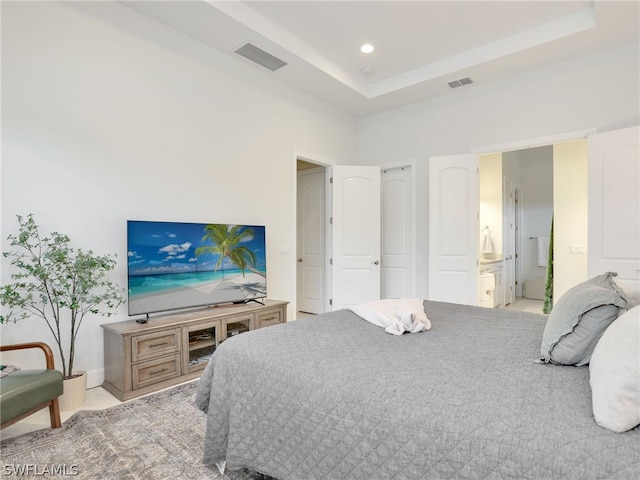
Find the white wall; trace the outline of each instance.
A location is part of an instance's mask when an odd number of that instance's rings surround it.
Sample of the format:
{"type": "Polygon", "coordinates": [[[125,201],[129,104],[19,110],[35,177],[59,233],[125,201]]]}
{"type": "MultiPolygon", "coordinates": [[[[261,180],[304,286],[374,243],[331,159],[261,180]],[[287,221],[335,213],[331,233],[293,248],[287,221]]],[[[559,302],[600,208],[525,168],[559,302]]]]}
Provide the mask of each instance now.
{"type": "Polygon", "coordinates": [[[479,159],[479,225],[480,231],[478,236],[480,244],[479,250],[481,258],[497,258],[502,256],[503,250],[503,164],[501,152],[492,154],[481,155],[479,159]],[[494,255],[489,255],[483,254],[482,242],[483,240],[483,229],[488,226],[489,227],[494,248],[494,255]]]}
{"type": "MultiPolygon", "coordinates": [[[[359,162],[367,164],[382,164],[405,158],[415,158],[419,169],[434,155],[465,153],[487,146],[595,127],[602,132],[640,124],[640,62],[639,45],[631,44],[623,47],[597,53],[499,81],[483,84],[481,78],[475,78],[476,83],[468,87],[453,90],[448,95],[363,119],[359,124],[359,162]]],[[[425,202],[417,205],[417,250],[428,251],[427,233],[428,206],[425,202]]],[[[423,255],[417,268],[418,275],[419,295],[426,295],[428,265],[423,255]]],[[[429,180],[423,176],[417,191],[423,191],[429,180]]]]}
{"type": "Polygon", "coordinates": [[[563,275],[554,275],[553,294],[555,302],[571,288],[587,279],[588,217],[587,139],[554,145],[553,149],[554,207],[554,270],[561,271],[563,275]],[[586,248],[582,254],[571,252],[571,245],[581,245],[586,248]]]}
{"type": "MultiPolygon", "coordinates": [[[[267,227],[268,296],[287,301],[295,297],[291,254],[281,253],[283,245],[294,250],[293,196],[294,151],[312,152],[341,164],[356,158],[356,119],[292,89],[250,67],[222,55],[117,3],[95,2],[48,3],[2,2],[2,153],[1,230],[3,251],[7,249],[6,235],[16,231],[15,214],[33,213],[44,231],[58,230],[69,235],[76,246],[101,253],[117,253],[120,261],[112,279],[126,287],[126,219],[263,224],[267,227]]],[[[91,318],[81,331],[76,366],[90,372],[89,385],[102,383],[103,352],[101,323],[128,319],[124,305],[113,319],[91,318]]],[[[3,343],[40,340],[52,342],[40,319],[0,327],[3,343]]],[[[2,283],[10,281],[5,263],[2,270],[2,283]]]]}
{"type": "MultiPolygon", "coordinates": [[[[2,159],[0,236],[6,251],[6,234],[15,231],[15,214],[33,212],[44,230],[59,230],[70,235],[78,246],[102,253],[117,252],[121,259],[113,279],[125,285],[125,220],[132,219],[262,223],[267,225],[269,297],[292,300],[294,284],[291,254],[280,254],[282,245],[293,248],[293,152],[304,152],[340,163],[386,164],[408,158],[417,159],[418,199],[417,219],[418,295],[427,297],[427,158],[440,154],[466,153],[477,147],[589,127],[604,131],[640,124],[638,45],[603,52],[485,85],[479,78],[474,85],[453,91],[449,95],[358,121],[251,68],[112,2],[2,2],[2,159]]],[[[98,318],[83,329],[78,364],[91,372],[90,383],[101,383],[102,335],[98,318]]],[[[49,339],[40,322],[1,326],[2,342],[49,339]]],[[[122,307],[116,320],[126,319],[126,307],[122,307]]],[[[3,267],[1,279],[6,283],[9,272],[3,267]]]]}

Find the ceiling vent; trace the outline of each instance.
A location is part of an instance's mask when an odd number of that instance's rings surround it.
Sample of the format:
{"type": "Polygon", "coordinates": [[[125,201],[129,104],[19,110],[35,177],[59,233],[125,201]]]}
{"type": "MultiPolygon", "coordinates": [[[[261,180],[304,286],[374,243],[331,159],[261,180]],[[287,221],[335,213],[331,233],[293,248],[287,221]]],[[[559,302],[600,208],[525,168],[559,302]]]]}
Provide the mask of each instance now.
{"type": "Polygon", "coordinates": [[[275,71],[287,65],[287,63],[250,43],[246,43],[234,52],[272,71],[275,71]]]}
{"type": "Polygon", "coordinates": [[[453,81],[448,83],[448,84],[451,88],[455,88],[473,83],[473,82],[469,77],[465,77],[465,78],[453,81]]]}

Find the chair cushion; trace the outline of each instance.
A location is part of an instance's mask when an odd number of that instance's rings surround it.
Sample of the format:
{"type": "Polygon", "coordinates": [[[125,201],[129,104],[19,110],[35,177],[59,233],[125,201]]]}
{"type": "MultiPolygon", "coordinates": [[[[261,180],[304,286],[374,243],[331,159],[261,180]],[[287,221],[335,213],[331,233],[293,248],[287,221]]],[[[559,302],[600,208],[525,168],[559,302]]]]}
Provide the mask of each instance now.
{"type": "Polygon", "coordinates": [[[30,370],[20,370],[0,379],[0,416],[2,424],[15,418],[42,404],[60,396],[63,392],[63,386],[62,373],[56,370],[36,369],[30,370]]]}

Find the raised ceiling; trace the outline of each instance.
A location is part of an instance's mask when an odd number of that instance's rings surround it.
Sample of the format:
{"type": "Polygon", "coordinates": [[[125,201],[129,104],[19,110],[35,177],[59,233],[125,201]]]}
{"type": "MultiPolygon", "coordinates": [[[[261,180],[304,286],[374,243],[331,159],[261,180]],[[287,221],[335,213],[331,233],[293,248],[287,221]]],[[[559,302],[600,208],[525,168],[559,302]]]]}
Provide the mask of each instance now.
{"type": "Polygon", "coordinates": [[[222,1],[190,0],[186,1],[137,1],[121,3],[237,59],[250,65],[262,74],[269,75],[358,116],[368,115],[453,92],[448,83],[468,77],[474,81],[463,89],[628,43],[640,43],[640,1],[346,1],[222,1]],[[286,66],[273,72],[233,53],[247,42],[286,62],[286,66]],[[360,46],[365,43],[373,44],[376,50],[370,54],[360,53],[360,46]]]}

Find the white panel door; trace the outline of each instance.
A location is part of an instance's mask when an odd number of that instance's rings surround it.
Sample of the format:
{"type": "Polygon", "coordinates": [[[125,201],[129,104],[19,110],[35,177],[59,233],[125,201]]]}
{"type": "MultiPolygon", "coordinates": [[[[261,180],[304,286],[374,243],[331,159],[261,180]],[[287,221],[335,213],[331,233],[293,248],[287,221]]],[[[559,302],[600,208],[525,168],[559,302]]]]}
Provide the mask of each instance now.
{"type": "Polygon", "coordinates": [[[429,298],[433,300],[472,305],[477,305],[478,257],[478,239],[479,231],[478,222],[479,200],[478,155],[473,154],[431,157],[429,163],[429,298]]]}
{"type": "Polygon", "coordinates": [[[521,236],[522,214],[521,204],[522,194],[519,187],[514,187],[515,207],[516,236],[515,251],[515,265],[514,269],[516,290],[515,291],[515,297],[523,297],[522,280],[522,240],[521,236]]]}
{"type": "Polygon", "coordinates": [[[361,303],[380,299],[380,246],[381,194],[380,168],[373,166],[333,166],[332,171],[332,276],[331,280],[332,290],[332,308],[336,310],[346,305],[361,303]]]}
{"type": "Polygon", "coordinates": [[[314,169],[298,172],[297,198],[297,307],[299,311],[317,314],[324,313],[326,285],[325,271],[326,255],[326,239],[325,226],[326,222],[325,205],[325,169],[318,170],[314,169]]]}
{"type": "Polygon", "coordinates": [[[513,182],[507,178],[504,179],[503,196],[503,258],[504,264],[503,287],[503,291],[504,307],[514,302],[515,298],[515,261],[516,239],[516,207],[515,188],[513,182]]]}
{"type": "Polygon", "coordinates": [[[640,126],[589,136],[588,139],[588,276],[591,277],[607,271],[618,272],[617,280],[632,283],[638,288],[640,283],[640,126]]]}
{"type": "Polygon", "coordinates": [[[413,237],[414,233],[413,218],[412,172],[410,165],[396,168],[383,169],[381,173],[382,195],[382,256],[381,260],[382,268],[382,289],[381,294],[382,298],[399,298],[415,296],[415,272],[413,256],[413,237]]]}

